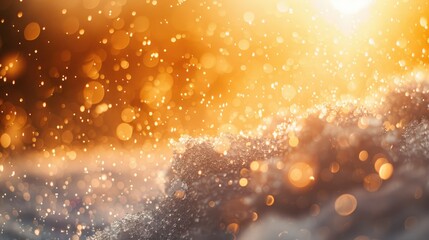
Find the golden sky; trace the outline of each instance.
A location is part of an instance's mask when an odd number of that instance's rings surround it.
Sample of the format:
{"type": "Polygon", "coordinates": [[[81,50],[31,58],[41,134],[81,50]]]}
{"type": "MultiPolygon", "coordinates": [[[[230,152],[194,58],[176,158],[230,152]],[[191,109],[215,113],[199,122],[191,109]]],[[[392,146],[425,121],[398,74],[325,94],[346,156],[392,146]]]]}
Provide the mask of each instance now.
{"type": "Polygon", "coordinates": [[[0,7],[0,130],[2,151],[47,150],[60,147],[109,145],[142,146],[148,150],[165,145],[167,139],[176,139],[184,134],[195,136],[252,130],[265,118],[299,112],[316,104],[346,99],[362,99],[398,76],[427,67],[429,45],[429,2],[422,0],[377,1],[373,0],[266,0],[199,1],[193,0],[163,1],[149,0],[79,0],[57,1],[46,0],[32,1],[4,0],[0,7]]]}

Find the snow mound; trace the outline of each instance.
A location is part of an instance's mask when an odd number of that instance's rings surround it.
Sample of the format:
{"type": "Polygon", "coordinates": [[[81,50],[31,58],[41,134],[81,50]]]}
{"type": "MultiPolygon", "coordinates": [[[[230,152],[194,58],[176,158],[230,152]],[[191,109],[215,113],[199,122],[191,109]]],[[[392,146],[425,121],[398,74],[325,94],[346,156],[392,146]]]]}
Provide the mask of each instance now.
{"type": "Polygon", "coordinates": [[[425,81],[411,81],[400,86],[396,86],[380,99],[376,107],[368,108],[348,105],[317,107],[303,117],[278,121],[256,135],[224,135],[214,138],[195,138],[185,137],[176,143],[174,159],[167,175],[166,195],[149,205],[145,206],[146,210],[118,221],[92,238],[97,239],[353,239],[357,240],[372,239],[425,239],[429,232],[429,191],[429,101],[429,84],[425,81]]]}

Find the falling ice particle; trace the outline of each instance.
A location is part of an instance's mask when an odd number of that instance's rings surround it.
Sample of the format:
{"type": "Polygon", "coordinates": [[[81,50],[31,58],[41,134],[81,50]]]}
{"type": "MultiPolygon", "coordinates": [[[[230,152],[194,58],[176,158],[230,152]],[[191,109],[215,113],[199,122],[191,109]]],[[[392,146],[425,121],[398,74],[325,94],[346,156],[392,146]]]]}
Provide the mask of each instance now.
{"type": "Polygon", "coordinates": [[[347,216],[351,214],[356,210],[357,206],[357,201],[355,197],[353,195],[349,194],[343,194],[336,199],[335,204],[335,210],[337,213],[338,214],[342,216],[347,216]]]}

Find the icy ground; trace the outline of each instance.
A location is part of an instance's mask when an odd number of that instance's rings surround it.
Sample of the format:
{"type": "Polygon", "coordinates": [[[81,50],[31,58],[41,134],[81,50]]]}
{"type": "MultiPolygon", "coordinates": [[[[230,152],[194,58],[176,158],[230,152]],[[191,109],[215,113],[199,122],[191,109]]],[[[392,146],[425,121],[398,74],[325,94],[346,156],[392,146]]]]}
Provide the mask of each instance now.
{"type": "Polygon", "coordinates": [[[380,99],[380,103],[371,110],[346,104],[333,107],[320,107],[302,118],[285,122],[272,123],[260,136],[220,136],[216,138],[184,138],[176,144],[174,159],[167,178],[166,196],[137,214],[129,215],[98,234],[93,239],[306,239],[426,239],[429,234],[429,85],[426,81],[413,82],[396,87],[380,99]]]}
{"type": "Polygon", "coordinates": [[[85,152],[81,151],[65,154],[57,152],[58,156],[48,156],[38,153],[31,153],[20,156],[12,156],[10,166],[3,164],[0,168],[0,239],[85,239],[115,220],[122,217],[126,214],[143,210],[143,202],[148,202],[162,194],[162,186],[164,182],[162,169],[166,168],[167,161],[154,157],[153,161],[147,159],[138,167],[141,150],[118,150],[114,151],[101,148],[85,152]],[[72,159],[61,160],[61,155],[70,155],[72,159]]]}
{"type": "MultiPolygon", "coordinates": [[[[64,171],[64,174],[54,174],[51,181],[46,181],[45,175],[39,176],[41,169],[26,173],[21,185],[12,178],[1,183],[3,196],[10,196],[11,188],[28,188],[31,196],[47,196],[48,200],[34,207],[34,201],[26,201],[21,198],[2,198],[2,218],[13,219],[2,223],[2,239],[65,239],[84,239],[89,236],[93,239],[255,239],[352,239],[356,240],[379,239],[426,239],[429,234],[429,109],[429,83],[422,80],[396,86],[370,108],[357,107],[350,103],[338,104],[334,106],[320,106],[303,115],[283,120],[274,120],[251,135],[224,135],[213,138],[194,138],[184,137],[175,144],[173,161],[168,169],[164,191],[156,187],[160,184],[154,180],[164,178],[159,167],[146,167],[146,176],[133,174],[116,166],[99,168],[88,166],[66,166],[61,169],[45,169],[48,176],[50,171],[64,171]],[[85,193],[91,198],[80,198],[87,182],[99,187],[85,193]],[[106,171],[113,180],[114,188],[105,188],[106,182],[103,175],[106,171]],[[35,236],[35,220],[40,226],[40,232],[35,236]],[[89,175],[85,177],[80,176],[84,167],[89,175]],[[94,184],[92,176],[98,174],[100,178],[94,184]],[[103,224],[120,218],[107,227],[103,224]]],[[[132,157],[123,154],[123,164],[128,165],[132,157]]]]}

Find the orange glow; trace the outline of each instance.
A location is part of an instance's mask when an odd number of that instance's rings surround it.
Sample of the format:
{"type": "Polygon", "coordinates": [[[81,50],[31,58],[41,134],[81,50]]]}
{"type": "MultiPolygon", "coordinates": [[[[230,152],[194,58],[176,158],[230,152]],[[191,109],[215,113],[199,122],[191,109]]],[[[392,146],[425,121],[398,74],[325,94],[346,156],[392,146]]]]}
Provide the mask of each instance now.
{"type": "Polygon", "coordinates": [[[379,170],[379,175],[381,179],[386,180],[390,178],[392,176],[393,172],[393,165],[390,163],[385,163],[383,164],[382,164],[379,170]]]}
{"type": "Polygon", "coordinates": [[[386,159],[387,158],[382,157],[380,158],[379,158],[375,161],[374,166],[375,170],[378,172],[380,172],[380,168],[385,164],[390,162],[386,159]]]}
{"type": "Polygon", "coordinates": [[[231,233],[235,234],[237,233],[239,229],[239,225],[236,223],[232,223],[227,226],[227,231],[231,233]]]}
{"type": "Polygon", "coordinates": [[[362,161],[366,161],[368,158],[368,152],[364,150],[360,152],[359,155],[359,160],[362,161]]]}
{"type": "Polygon", "coordinates": [[[342,14],[356,14],[368,7],[373,1],[374,0],[330,0],[330,2],[334,8],[342,14]]]}
{"type": "Polygon", "coordinates": [[[291,147],[297,147],[299,143],[299,139],[295,136],[294,136],[290,137],[290,138],[288,142],[291,147]]]}
{"type": "Polygon", "coordinates": [[[363,185],[365,189],[369,192],[374,192],[378,191],[381,186],[382,182],[382,181],[378,174],[371,174],[367,176],[364,179],[363,185]]]}
{"type": "Polygon", "coordinates": [[[275,200],[273,195],[267,195],[266,200],[266,205],[268,206],[272,206],[274,204],[275,200]]]}
{"type": "Polygon", "coordinates": [[[26,40],[31,41],[32,41],[38,38],[40,34],[40,28],[39,24],[35,22],[31,22],[25,27],[24,32],[24,36],[26,40]]]}
{"type": "Polygon", "coordinates": [[[248,182],[249,181],[245,178],[241,178],[239,181],[239,185],[242,187],[243,187],[247,186],[248,182]]]}
{"type": "Polygon", "coordinates": [[[83,91],[84,98],[86,103],[90,105],[96,104],[102,101],[104,97],[105,92],[104,90],[104,86],[100,83],[96,81],[92,81],[87,84],[86,85],[83,91]]]}
{"type": "Polygon", "coordinates": [[[289,168],[288,175],[289,182],[294,186],[298,188],[303,188],[308,186],[314,179],[314,172],[312,167],[308,164],[304,162],[299,162],[295,163],[289,168]]]}
{"type": "MultiPolygon", "coordinates": [[[[34,12],[18,9],[16,16],[21,39],[15,39],[8,44],[27,45],[19,55],[31,64],[27,66],[21,57],[16,61],[2,61],[0,68],[0,79],[11,85],[22,78],[20,72],[30,72],[22,86],[37,90],[39,96],[65,97],[70,104],[44,99],[22,99],[21,103],[14,100],[13,105],[24,105],[28,102],[51,102],[46,107],[46,111],[56,111],[54,115],[70,117],[70,111],[76,111],[74,104],[84,105],[83,111],[74,112],[76,118],[89,129],[97,136],[118,138],[114,131],[101,131],[98,126],[106,124],[109,129],[115,129],[119,120],[131,124],[136,131],[132,138],[141,143],[162,141],[165,145],[169,138],[177,139],[183,134],[194,136],[233,133],[255,129],[264,118],[279,117],[300,113],[309,107],[322,103],[330,103],[350,98],[363,103],[375,102],[370,97],[389,81],[392,75],[407,73],[425,65],[427,57],[427,37],[424,33],[428,28],[428,17],[419,5],[424,1],[401,2],[396,5],[373,0],[277,1],[263,2],[252,0],[245,6],[238,2],[230,1],[218,5],[214,2],[180,1],[171,5],[157,1],[125,1],[83,0],[71,5],[63,3],[50,6],[47,0],[41,0],[39,6],[49,5],[44,11],[47,16],[55,16],[55,21],[48,21],[34,12]],[[397,25],[388,20],[400,17],[406,19],[397,25]],[[133,109],[134,114],[122,113],[127,108],[133,109]],[[83,91],[84,101],[74,92],[83,91]],[[94,105],[96,114],[87,111],[94,105]],[[399,9],[413,9],[402,13],[399,9]],[[400,34],[406,30],[408,34],[400,34]]],[[[291,136],[288,145],[299,148],[300,138],[291,136]]],[[[370,122],[364,116],[358,123],[359,127],[366,128],[370,122]]],[[[43,120],[41,116],[30,121],[32,126],[43,120]]],[[[76,132],[74,140],[85,139],[76,132]]],[[[56,128],[59,123],[49,123],[49,128],[56,128]]],[[[27,114],[38,109],[26,109],[27,114]]]]}
{"type": "Polygon", "coordinates": [[[136,119],[136,117],[135,112],[133,108],[127,108],[123,109],[121,113],[121,117],[122,121],[127,122],[127,123],[131,122],[136,119]]]}
{"type": "Polygon", "coordinates": [[[260,165],[258,162],[259,161],[252,161],[250,165],[250,169],[253,171],[257,171],[259,169],[260,165]]]}
{"type": "Polygon", "coordinates": [[[124,123],[122,123],[117,126],[116,131],[117,137],[121,140],[125,141],[129,140],[132,136],[133,132],[133,128],[130,124],[124,123]]]}
{"type": "Polygon", "coordinates": [[[117,50],[121,50],[126,48],[130,42],[130,39],[126,31],[118,31],[114,33],[113,33],[111,37],[111,43],[113,48],[117,50]]]}
{"type": "Polygon", "coordinates": [[[9,147],[11,143],[11,139],[10,135],[9,135],[6,133],[5,133],[1,135],[0,139],[0,143],[3,148],[7,148],[9,147]]]}

